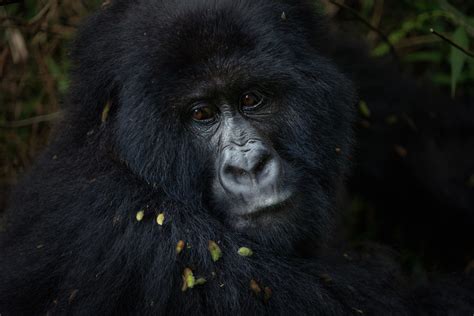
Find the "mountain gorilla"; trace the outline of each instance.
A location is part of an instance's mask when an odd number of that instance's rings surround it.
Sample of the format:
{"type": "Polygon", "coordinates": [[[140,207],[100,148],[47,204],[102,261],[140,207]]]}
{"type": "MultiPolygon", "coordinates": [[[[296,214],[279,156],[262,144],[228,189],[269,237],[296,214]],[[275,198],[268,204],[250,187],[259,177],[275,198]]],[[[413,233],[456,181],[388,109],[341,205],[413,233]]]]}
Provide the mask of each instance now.
{"type": "Polygon", "coordinates": [[[352,140],[353,107],[358,102],[351,83],[320,49],[327,41],[323,20],[306,1],[260,0],[195,0],[191,1],[117,0],[90,18],[80,32],[72,55],[75,65],[68,108],[52,143],[14,194],[10,209],[8,232],[3,237],[0,264],[0,314],[95,314],[180,315],[269,314],[294,315],[443,313],[453,309],[472,314],[474,303],[463,287],[440,286],[410,291],[401,285],[396,268],[375,255],[322,251],[326,240],[330,235],[338,191],[347,170],[352,140]]]}

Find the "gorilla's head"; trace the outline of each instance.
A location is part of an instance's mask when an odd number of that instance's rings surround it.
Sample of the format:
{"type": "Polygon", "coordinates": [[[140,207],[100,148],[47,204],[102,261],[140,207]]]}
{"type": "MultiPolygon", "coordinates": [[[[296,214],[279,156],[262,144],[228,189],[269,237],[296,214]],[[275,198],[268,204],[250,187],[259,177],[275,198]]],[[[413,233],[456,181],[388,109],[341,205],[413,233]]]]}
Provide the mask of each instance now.
{"type": "Polygon", "coordinates": [[[84,30],[76,48],[78,85],[84,86],[81,98],[100,95],[98,106],[111,98],[114,117],[107,124],[111,134],[111,144],[119,158],[130,170],[152,186],[162,189],[170,197],[211,213],[232,229],[241,231],[255,240],[272,245],[287,246],[302,238],[323,237],[327,232],[334,207],[336,191],[344,172],[350,150],[352,111],[355,98],[351,84],[318,50],[324,43],[318,24],[318,18],[303,1],[295,6],[279,1],[258,1],[210,0],[172,1],[141,0],[125,2],[119,1],[95,16],[84,30]],[[91,92],[91,82],[87,82],[88,72],[100,73],[104,81],[95,84],[96,92],[91,92]],[[96,42],[87,42],[89,33],[95,33],[96,42]]]}

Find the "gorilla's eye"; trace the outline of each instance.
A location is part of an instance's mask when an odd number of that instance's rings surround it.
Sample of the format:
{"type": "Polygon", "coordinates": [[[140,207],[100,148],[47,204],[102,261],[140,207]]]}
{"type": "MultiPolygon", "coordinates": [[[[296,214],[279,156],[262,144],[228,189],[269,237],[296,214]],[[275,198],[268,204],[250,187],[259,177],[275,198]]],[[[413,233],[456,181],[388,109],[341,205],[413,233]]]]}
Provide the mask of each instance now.
{"type": "Polygon", "coordinates": [[[257,93],[253,92],[249,92],[242,95],[240,101],[240,105],[243,110],[249,110],[253,109],[257,107],[262,104],[263,99],[261,95],[257,93]]]}
{"type": "Polygon", "coordinates": [[[216,112],[215,108],[210,105],[206,104],[200,104],[192,109],[192,118],[196,121],[208,121],[212,120],[215,116],[216,112]]]}

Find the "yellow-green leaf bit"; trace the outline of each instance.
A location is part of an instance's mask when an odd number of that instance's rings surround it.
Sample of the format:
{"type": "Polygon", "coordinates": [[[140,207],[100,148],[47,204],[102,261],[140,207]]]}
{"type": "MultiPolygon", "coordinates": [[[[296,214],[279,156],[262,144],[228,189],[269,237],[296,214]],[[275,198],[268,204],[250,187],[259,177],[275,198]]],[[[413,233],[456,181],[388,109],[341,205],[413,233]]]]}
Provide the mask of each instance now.
{"type": "Polygon", "coordinates": [[[196,279],[195,284],[196,285],[202,285],[206,283],[207,281],[206,279],[201,277],[201,278],[196,279]]]}
{"type": "Polygon", "coordinates": [[[185,268],[182,275],[183,283],[182,290],[183,292],[187,290],[188,288],[192,288],[195,286],[196,282],[195,278],[191,269],[189,268],[185,268]]]}
{"type": "Polygon", "coordinates": [[[249,248],[245,247],[242,247],[238,249],[238,253],[241,257],[242,256],[246,257],[251,256],[253,255],[253,251],[249,248]]]}
{"type": "Polygon", "coordinates": [[[163,225],[165,219],[165,215],[164,213],[161,213],[157,216],[156,220],[157,224],[161,226],[163,225]]]}
{"type": "Polygon", "coordinates": [[[106,122],[110,111],[111,106],[111,102],[109,100],[104,107],[104,108],[101,114],[101,122],[104,123],[106,122]]]}
{"type": "Polygon", "coordinates": [[[185,246],[185,242],[183,240],[179,240],[176,246],[176,250],[177,254],[181,253],[185,246]]]}
{"type": "Polygon", "coordinates": [[[141,211],[137,212],[136,216],[136,220],[140,222],[141,221],[143,220],[144,216],[144,212],[143,210],[139,210],[141,211]]]}
{"type": "Polygon", "coordinates": [[[214,262],[218,261],[222,256],[222,252],[220,248],[217,244],[217,243],[211,240],[210,239],[208,246],[212,259],[214,262]]]}

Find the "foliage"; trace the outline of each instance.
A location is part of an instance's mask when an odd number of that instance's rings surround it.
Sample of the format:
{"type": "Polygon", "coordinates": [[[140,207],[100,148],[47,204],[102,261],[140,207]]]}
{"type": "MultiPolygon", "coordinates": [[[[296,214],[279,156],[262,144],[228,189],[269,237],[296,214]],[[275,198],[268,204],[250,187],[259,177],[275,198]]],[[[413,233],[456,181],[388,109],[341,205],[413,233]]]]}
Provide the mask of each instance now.
{"type": "MultiPolygon", "coordinates": [[[[431,0],[409,1],[355,0],[345,4],[357,10],[361,17],[387,36],[388,42],[383,40],[372,31],[356,21],[350,24],[352,29],[356,28],[360,34],[365,35],[372,46],[372,54],[376,57],[382,57],[390,55],[390,45],[394,46],[397,56],[401,62],[402,69],[413,74],[422,80],[429,81],[443,89],[450,89],[453,97],[472,97],[472,87],[474,83],[474,59],[445,41],[431,33],[429,29],[434,29],[468,51],[473,48],[474,28],[474,3],[469,4],[461,1],[431,0]]],[[[342,22],[347,22],[351,17],[341,9],[334,15],[342,22]]]]}
{"type": "MultiPolygon", "coordinates": [[[[0,6],[0,84],[0,157],[2,157],[0,167],[0,191],[4,192],[16,181],[18,174],[31,164],[32,159],[46,143],[50,128],[49,120],[58,116],[49,114],[58,112],[69,85],[68,76],[70,65],[68,54],[68,48],[82,17],[100,6],[100,1],[50,0],[26,0],[19,3],[0,6]]],[[[5,206],[5,196],[2,194],[0,198],[0,210],[5,206]]]]}

